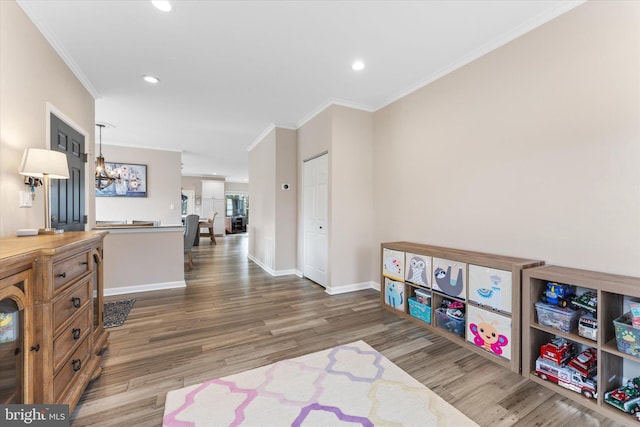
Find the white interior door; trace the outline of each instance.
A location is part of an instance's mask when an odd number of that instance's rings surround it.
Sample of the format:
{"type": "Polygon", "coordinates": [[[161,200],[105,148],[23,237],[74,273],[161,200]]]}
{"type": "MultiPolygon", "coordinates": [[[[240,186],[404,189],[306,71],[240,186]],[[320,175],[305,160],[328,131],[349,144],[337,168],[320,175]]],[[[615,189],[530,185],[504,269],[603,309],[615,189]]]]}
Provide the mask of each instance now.
{"type": "Polygon", "coordinates": [[[304,162],[303,169],[303,196],[304,236],[303,256],[304,260],[303,275],[309,279],[325,287],[327,286],[328,248],[328,153],[304,162]]]}

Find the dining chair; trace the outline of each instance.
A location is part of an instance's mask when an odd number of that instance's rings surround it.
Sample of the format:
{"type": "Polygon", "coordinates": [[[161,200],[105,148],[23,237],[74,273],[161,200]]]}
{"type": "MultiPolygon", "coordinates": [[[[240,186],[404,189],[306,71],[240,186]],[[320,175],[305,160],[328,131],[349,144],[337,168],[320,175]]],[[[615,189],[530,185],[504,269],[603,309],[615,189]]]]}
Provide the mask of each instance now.
{"type": "Polygon", "coordinates": [[[205,228],[209,231],[203,233],[203,232],[200,233],[200,237],[210,237],[212,243],[215,245],[217,244],[215,237],[214,230],[214,222],[216,215],[217,217],[218,212],[212,212],[209,218],[205,221],[199,221],[199,228],[205,228]]]}
{"type": "Polygon", "coordinates": [[[192,251],[193,244],[198,231],[199,223],[199,216],[194,214],[186,216],[185,221],[184,244],[184,254],[187,255],[190,270],[193,266],[192,251]]]}

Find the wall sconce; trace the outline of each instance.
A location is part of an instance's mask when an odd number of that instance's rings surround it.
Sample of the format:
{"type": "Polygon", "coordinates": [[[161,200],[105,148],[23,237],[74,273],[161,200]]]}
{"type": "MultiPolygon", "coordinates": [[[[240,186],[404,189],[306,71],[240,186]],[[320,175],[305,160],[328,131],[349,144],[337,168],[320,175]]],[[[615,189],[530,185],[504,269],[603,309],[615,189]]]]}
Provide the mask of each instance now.
{"type": "MultiPolygon", "coordinates": [[[[49,179],[68,179],[69,175],[66,155],[61,152],[44,149],[27,148],[24,152],[19,171],[20,174],[28,177],[39,178],[43,180],[44,191],[45,227],[39,230],[38,234],[55,234],[63,231],[51,228],[50,184],[49,179]]],[[[35,183],[35,180],[31,182],[35,183]]]]}
{"type": "Polygon", "coordinates": [[[39,186],[43,185],[42,179],[31,176],[25,176],[24,183],[25,185],[29,187],[29,191],[31,192],[31,199],[35,201],[35,188],[39,186]]]}

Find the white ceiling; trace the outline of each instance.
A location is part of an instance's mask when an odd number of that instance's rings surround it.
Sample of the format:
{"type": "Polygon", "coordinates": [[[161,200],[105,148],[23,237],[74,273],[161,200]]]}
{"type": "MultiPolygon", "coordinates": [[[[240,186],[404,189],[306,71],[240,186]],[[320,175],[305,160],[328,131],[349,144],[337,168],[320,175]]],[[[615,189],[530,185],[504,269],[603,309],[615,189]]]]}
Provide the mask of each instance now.
{"type": "Polygon", "coordinates": [[[425,1],[173,1],[173,12],[160,12],[145,0],[19,0],[20,5],[96,99],[96,121],[113,124],[115,128],[103,130],[103,144],[175,150],[183,152],[183,175],[218,175],[240,183],[248,178],[248,149],[272,126],[296,128],[331,102],[374,111],[567,11],[582,1],[503,0],[425,1]],[[350,67],[355,58],[365,61],[366,69],[355,73],[350,67]],[[143,74],[153,74],[162,80],[154,86],[141,80],[143,74]]]}

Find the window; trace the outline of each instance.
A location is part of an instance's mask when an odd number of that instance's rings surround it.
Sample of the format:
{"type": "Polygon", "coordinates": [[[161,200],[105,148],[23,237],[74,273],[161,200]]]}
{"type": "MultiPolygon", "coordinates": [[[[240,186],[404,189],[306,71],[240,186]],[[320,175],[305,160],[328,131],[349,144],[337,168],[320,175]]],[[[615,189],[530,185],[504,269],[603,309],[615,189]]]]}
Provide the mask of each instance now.
{"type": "Polygon", "coordinates": [[[227,217],[248,216],[249,202],[248,194],[244,193],[226,193],[226,213],[225,213],[227,217]]]}

